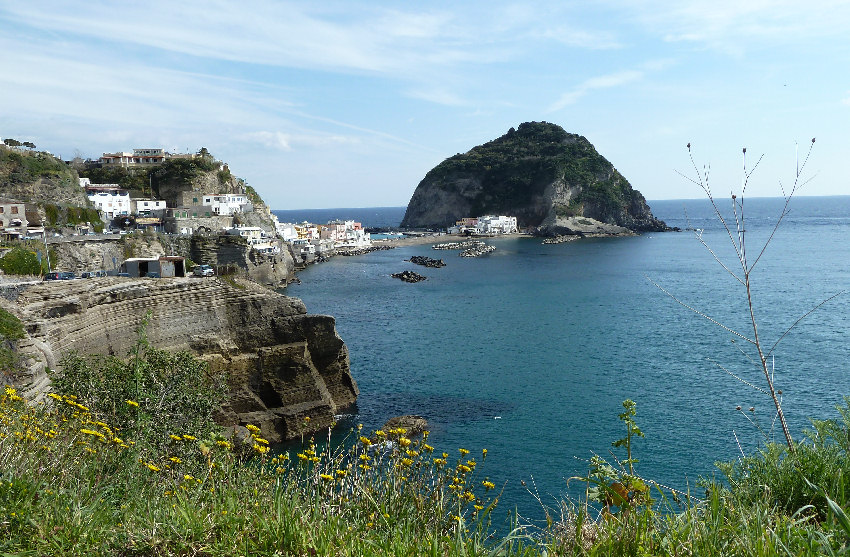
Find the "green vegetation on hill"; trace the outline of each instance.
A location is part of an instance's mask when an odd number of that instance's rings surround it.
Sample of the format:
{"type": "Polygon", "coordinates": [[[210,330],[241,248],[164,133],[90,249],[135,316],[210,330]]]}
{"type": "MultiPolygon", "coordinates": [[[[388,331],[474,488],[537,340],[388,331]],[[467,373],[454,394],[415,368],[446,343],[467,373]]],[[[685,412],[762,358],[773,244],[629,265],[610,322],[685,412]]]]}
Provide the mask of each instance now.
{"type": "Polygon", "coordinates": [[[12,149],[0,148],[0,185],[31,183],[43,178],[53,179],[63,186],[78,186],[76,172],[68,167],[64,162],[46,153],[40,152],[24,152],[12,149]]]}
{"type": "Polygon", "coordinates": [[[557,125],[545,122],[527,122],[494,140],[447,159],[431,170],[420,183],[411,201],[402,226],[446,226],[455,217],[489,214],[515,214],[521,226],[539,226],[553,209],[556,216],[585,216],[620,226],[657,228],[664,225],[654,220],[641,194],[633,189],[627,180],[582,136],[569,133],[557,125]],[[468,208],[471,214],[455,215],[457,202],[468,208]],[[433,207],[433,199],[446,199],[446,207],[433,207]],[[427,193],[433,189],[443,190],[438,196],[427,193]],[[568,204],[559,200],[569,196],[568,204]]]}
{"type": "Polygon", "coordinates": [[[87,178],[94,184],[116,184],[125,189],[142,194],[149,194],[150,183],[148,169],[138,169],[130,171],[122,167],[105,167],[87,166],[79,170],[80,177],[87,178]]]}
{"type": "Polygon", "coordinates": [[[95,232],[102,232],[105,225],[101,219],[99,212],[94,208],[88,207],[61,206],[46,202],[43,206],[46,218],[46,224],[51,227],[62,226],[74,226],[78,224],[90,223],[95,232]]]}
{"type": "Polygon", "coordinates": [[[477,147],[464,154],[459,154],[449,158],[429,172],[426,178],[448,187],[458,174],[480,176],[484,190],[491,198],[480,197],[478,211],[486,211],[485,205],[510,207],[527,203],[530,194],[539,193],[554,180],[560,178],[568,185],[581,186],[582,190],[570,206],[560,209],[568,216],[579,213],[584,203],[601,207],[606,215],[629,205],[633,192],[631,186],[593,146],[585,137],[568,133],[559,126],[544,122],[530,122],[523,124],[497,139],[477,147]]]}

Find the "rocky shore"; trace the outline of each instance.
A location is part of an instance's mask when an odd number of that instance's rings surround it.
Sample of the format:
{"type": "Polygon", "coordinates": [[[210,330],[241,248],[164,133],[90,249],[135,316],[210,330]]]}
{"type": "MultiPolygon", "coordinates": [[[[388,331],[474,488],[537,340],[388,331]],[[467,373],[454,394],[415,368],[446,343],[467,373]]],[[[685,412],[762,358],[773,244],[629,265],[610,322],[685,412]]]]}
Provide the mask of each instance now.
{"type": "Polygon", "coordinates": [[[208,363],[211,370],[227,372],[230,395],[216,418],[222,426],[254,424],[260,427],[264,438],[276,443],[331,426],[337,413],[354,403],[359,392],[350,370],[347,346],[337,334],[333,317],[308,314],[302,301],[282,295],[248,280],[211,278],[140,279],[106,277],[93,279],[12,284],[0,287],[0,307],[22,320],[27,335],[15,343],[22,365],[11,381],[31,399],[42,399],[51,388],[47,368],[60,369],[63,356],[73,350],[85,354],[126,355],[136,340],[139,327],[148,314],[147,341],[158,348],[175,351],[186,350],[208,363]],[[308,432],[304,428],[305,416],[310,418],[308,432]]]}

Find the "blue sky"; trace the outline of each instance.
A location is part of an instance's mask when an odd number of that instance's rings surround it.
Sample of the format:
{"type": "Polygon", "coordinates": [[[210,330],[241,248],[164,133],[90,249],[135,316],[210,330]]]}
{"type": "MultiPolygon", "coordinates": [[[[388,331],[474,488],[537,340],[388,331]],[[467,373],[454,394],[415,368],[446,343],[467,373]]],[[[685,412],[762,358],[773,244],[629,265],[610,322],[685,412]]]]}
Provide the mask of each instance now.
{"type": "Polygon", "coordinates": [[[549,121],[588,138],[648,199],[696,198],[702,192],[675,172],[693,173],[685,145],[690,141],[698,165],[710,164],[713,191],[724,195],[741,184],[741,147],[751,156],[766,155],[748,187],[749,196],[777,195],[794,182],[796,143],[802,152],[817,137],[802,195],[850,194],[847,166],[850,141],[850,2],[825,0],[814,3],[758,0],[539,2],[262,1],[30,2],[0,0],[0,136],[29,141],[64,158],[150,146],[184,153],[206,147],[256,188],[273,209],[382,206],[404,206],[426,172],[445,158],[495,138],[524,121],[549,121]]]}

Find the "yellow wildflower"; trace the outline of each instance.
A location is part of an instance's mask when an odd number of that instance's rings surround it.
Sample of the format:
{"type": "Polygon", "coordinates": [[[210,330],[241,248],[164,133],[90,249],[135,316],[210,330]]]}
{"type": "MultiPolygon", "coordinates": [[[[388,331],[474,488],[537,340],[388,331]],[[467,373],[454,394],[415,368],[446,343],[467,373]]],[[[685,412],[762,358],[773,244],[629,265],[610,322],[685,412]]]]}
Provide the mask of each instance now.
{"type": "Polygon", "coordinates": [[[482,482],[482,486],[487,490],[493,489],[495,486],[496,485],[488,480],[486,480],[482,482]]]}
{"type": "Polygon", "coordinates": [[[469,454],[469,450],[462,448],[460,448],[458,449],[461,455],[464,456],[468,454],[469,454]]]}
{"type": "Polygon", "coordinates": [[[403,447],[407,447],[411,444],[411,440],[405,437],[400,437],[399,440],[399,444],[403,447]]]}
{"type": "Polygon", "coordinates": [[[172,434],[169,436],[171,440],[178,441],[182,441],[182,437],[172,434]]]}
{"type": "Polygon", "coordinates": [[[150,463],[145,463],[145,466],[150,470],[154,472],[159,472],[160,470],[160,468],[159,468],[154,465],[150,463]]]}
{"type": "Polygon", "coordinates": [[[361,443],[365,446],[369,447],[372,443],[370,439],[364,436],[360,436],[359,439],[361,443]]]}
{"type": "Polygon", "coordinates": [[[197,439],[197,438],[191,435],[185,434],[181,437],[185,440],[188,441],[196,441],[197,439]]]}
{"type": "Polygon", "coordinates": [[[255,425],[251,424],[247,424],[245,427],[250,431],[254,433],[258,433],[260,430],[260,428],[255,425]]]}
{"type": "Polygon", "coordinates": [[[320,474],[320,478],[323,480],[327,481],[331,481],[335,479],[334,478],[332,475],[326,474],[320,474]]]}
{"type": "Polygon", "coordinates": [[[139,403],[135,401],[131,400],[126,400],[125,402],[132,407],[139,407],[139,403]]]}
{"type": "Polygon", "coordinates": [[[216,442],[217,445],[226,449],[230,449],[231,448],[231,444],[227,441],[223,440],[220,440],[216,442]]]}

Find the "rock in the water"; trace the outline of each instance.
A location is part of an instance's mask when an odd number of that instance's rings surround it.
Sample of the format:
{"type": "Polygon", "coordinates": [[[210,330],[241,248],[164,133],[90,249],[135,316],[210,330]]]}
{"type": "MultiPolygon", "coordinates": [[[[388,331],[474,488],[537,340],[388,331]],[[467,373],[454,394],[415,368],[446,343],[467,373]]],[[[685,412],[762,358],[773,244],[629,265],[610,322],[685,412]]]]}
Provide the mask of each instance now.
{"type": "Polygon", "coordinates": [[[429,172],[417,187],[409,203],[401,228],[446,228],[464,217],[474,217],[488,214],[516,216],[520,228],[540,229],[544,235],[558,234],[547,229],[559,226],[559,219],[583,217],[634,232],[667,230],[666,225],[654,217],[643,196],[582,136],[568,133],[559,126],[544,122],[528,122],[521,125],[499,138],[447,159],[429,172]]]}
{"type": "Polygon", "coordinates": [[[428,422],[424,417],[417,415],[403,415],[391,418],[383,425],[382,430],[386,432],[393,429],[401,428],[405,429],[405,436],[412,437],[419,435],[428,430],[428,422]]]}
{"type": "Polygon", "coordinates": [[[418,274],[412,271],[407,270],[399,273],[395,273],[391,275],[393,278],[397,278],[405,282],[414,283],[428,279],[427,277],[418,274]]]}
{"type": "Polygon", "coordinates": [[[408,261],[415,264],[431,268],[438,268],[443,267],[447,264],[441,259],[434,259],[424,256],[412,256],[408,261]]]}

